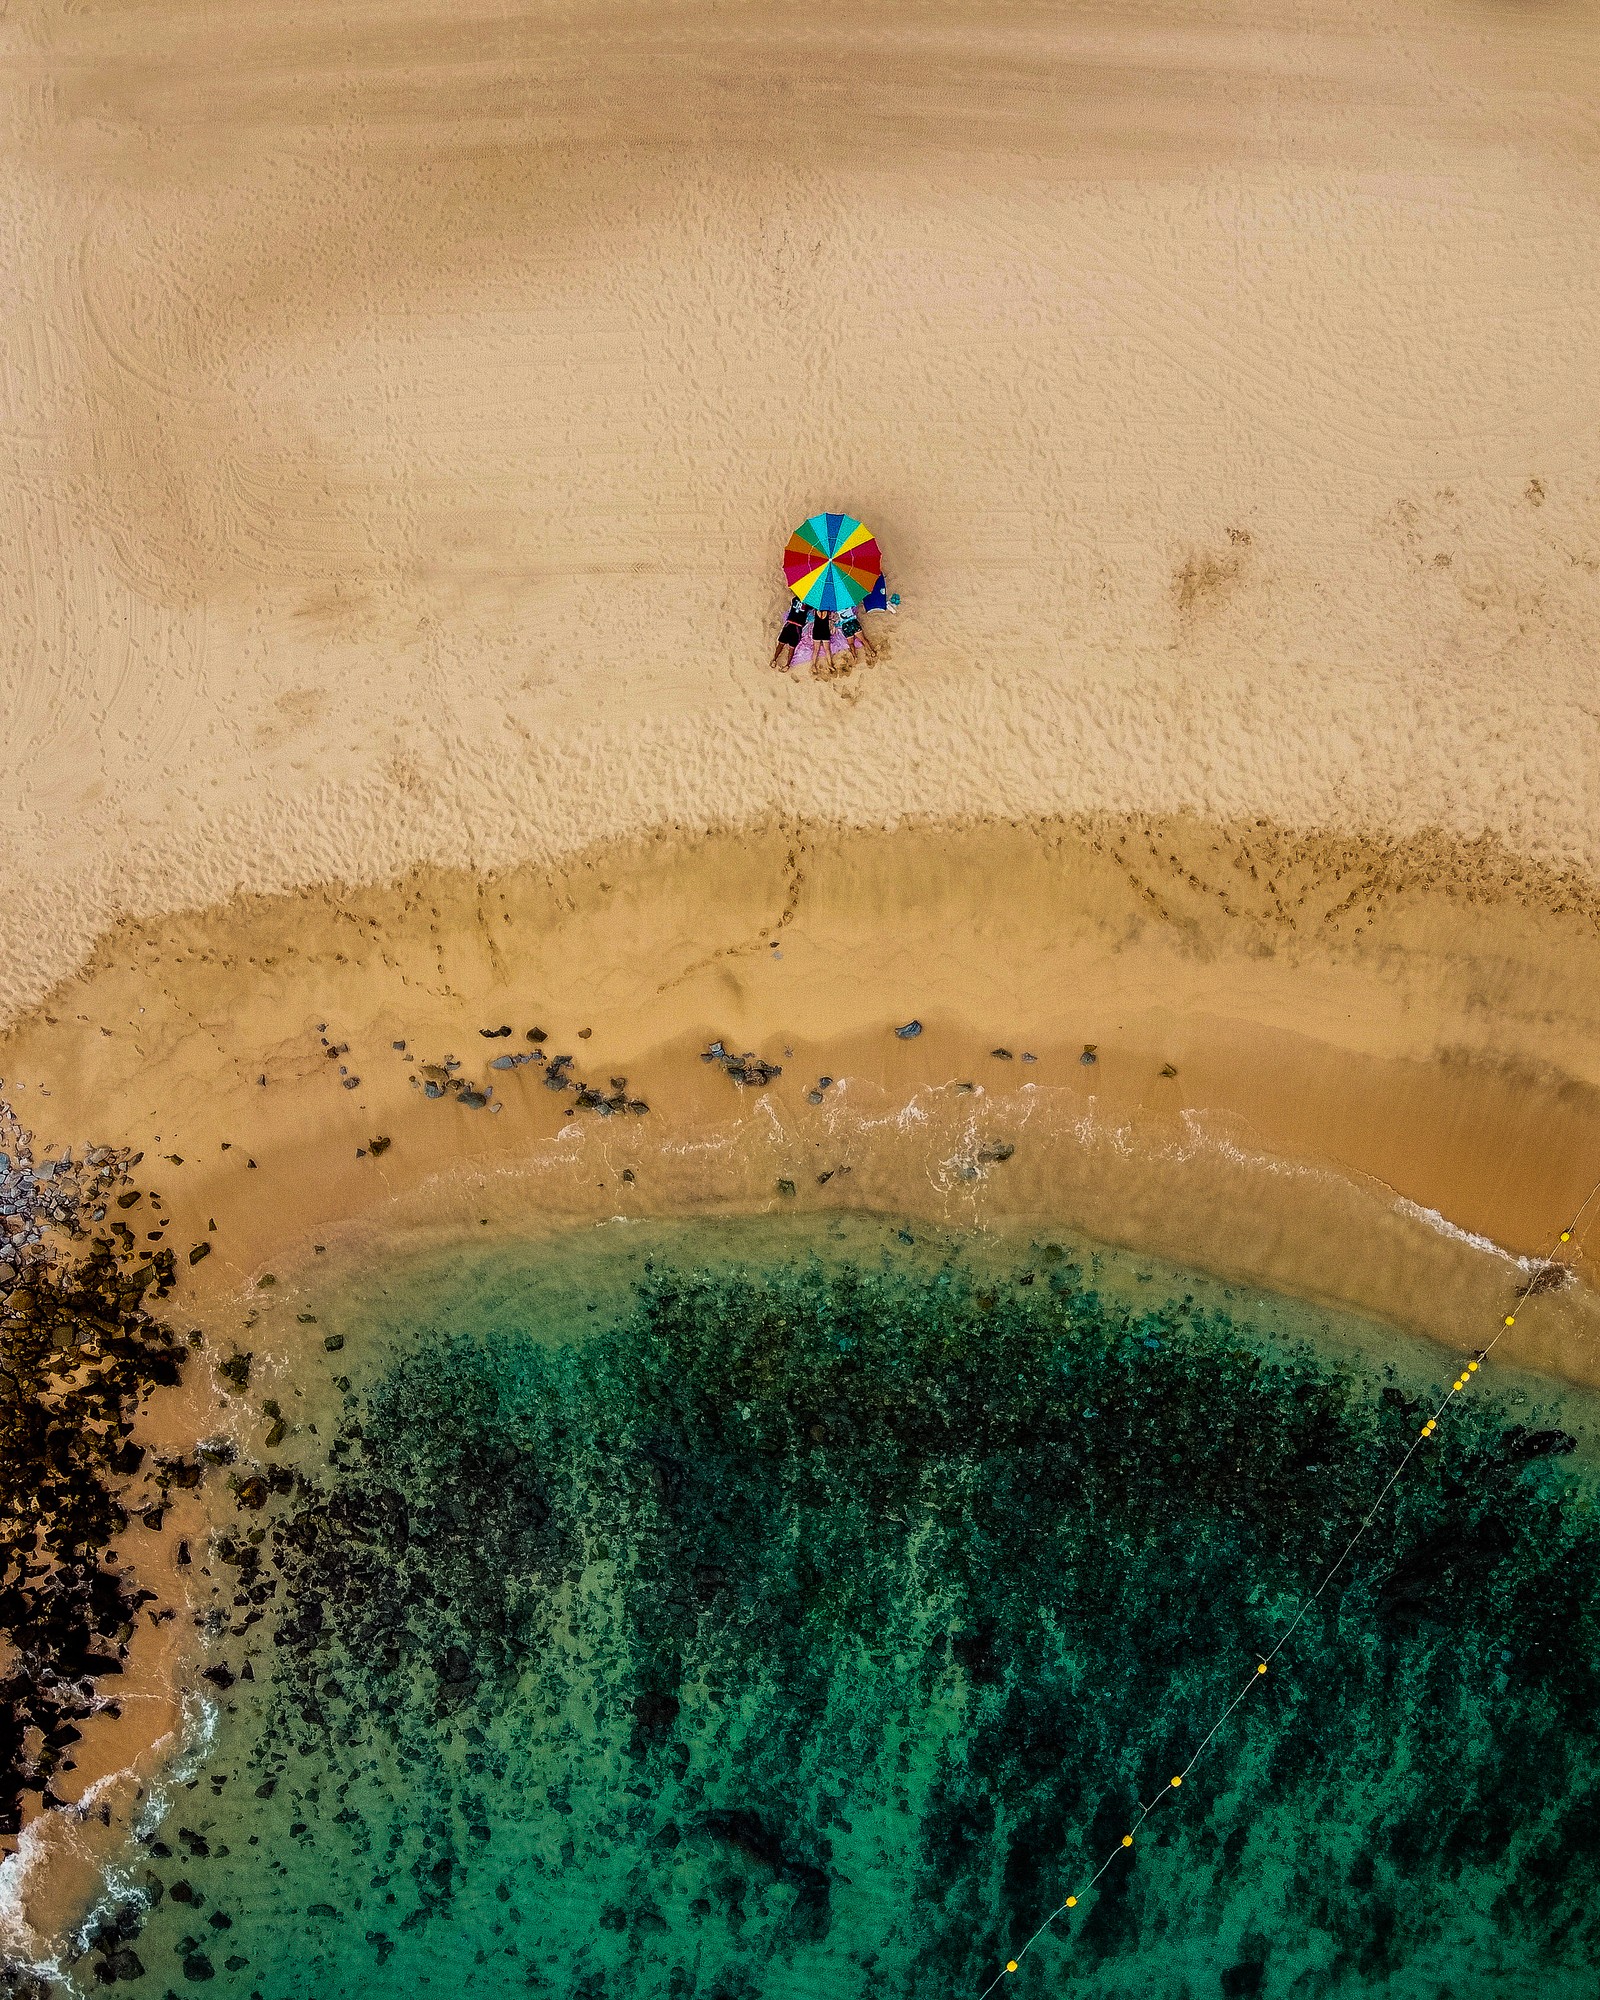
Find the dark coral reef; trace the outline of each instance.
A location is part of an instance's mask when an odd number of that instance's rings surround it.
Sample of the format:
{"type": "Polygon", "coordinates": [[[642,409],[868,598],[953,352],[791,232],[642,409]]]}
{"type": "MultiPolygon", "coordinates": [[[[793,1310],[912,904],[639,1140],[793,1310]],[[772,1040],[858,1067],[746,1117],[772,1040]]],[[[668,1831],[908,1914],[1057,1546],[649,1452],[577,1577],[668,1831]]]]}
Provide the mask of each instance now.
{"type": "Polygon", "coordinates": [[[831,1267],[654,1272],[620,1323],[579,1344],[431,1333],[351,1408],[328,1469],[287,1499],[263,1548],[282,1585],[274,1678],[253,1690],[213,1775],[212,1841],[257,1833],[273,1863],[183,1863],[228,1909],[242,1984],[297,1967],[321,1994],[409,1992],[421,1976],[556,1995],[961,1994],[982,1988],[1013,1945],[1112,1853],[1111,1870],[1008,1985],[1102,1995],[1588,1993],[1600,1947],[1600,1537],[1588,1474],[1562,1430],[1516,1423],[1486,1395],[1417,1456],[1346,1567],[1188,1780],[1123,1850],[1136,1805],[1164,1788],[1352,1534],[1420,1426],[1410,1394],[1180,1299],[1142,1312],[1099,1295],[1068,1255],[1044,1245],[1008,1278],[831,1267]]]}

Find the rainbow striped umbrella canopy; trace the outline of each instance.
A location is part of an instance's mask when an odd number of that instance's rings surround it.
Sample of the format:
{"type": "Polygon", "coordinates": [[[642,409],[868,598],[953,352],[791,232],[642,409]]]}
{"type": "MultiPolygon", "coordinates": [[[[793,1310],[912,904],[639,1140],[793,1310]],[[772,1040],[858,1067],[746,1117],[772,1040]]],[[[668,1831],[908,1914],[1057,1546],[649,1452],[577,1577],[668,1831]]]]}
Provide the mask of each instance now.
{"type": "Polygon", "coordinates": [[[839,611],[858,604],[868,595],[881,572],[881,558],[872,532],[852,516],[836,513],[820,513],[807,520],[791,536],[784,553],[784,572],[792,593],[805,604],[818,611],[839,611]]]}

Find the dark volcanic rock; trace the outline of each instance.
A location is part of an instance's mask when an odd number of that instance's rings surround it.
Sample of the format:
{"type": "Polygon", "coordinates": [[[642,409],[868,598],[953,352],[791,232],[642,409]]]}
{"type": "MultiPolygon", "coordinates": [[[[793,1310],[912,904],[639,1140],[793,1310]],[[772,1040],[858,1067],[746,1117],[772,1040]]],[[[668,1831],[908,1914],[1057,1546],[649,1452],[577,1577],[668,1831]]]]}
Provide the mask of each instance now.
{"type": "Polygon", "coordinates": [[[130,1579],[104,1563],[101,1554],[131,1519],[123,1492],[143,1467],[145,1454],[127,1435],[136,1408],[151,1388],[176,1385],[186,1349],[147,1309],[147,1298],[167,1295],[174,1267],[170,1251],[138,1263],[129,1232],[92,1236],[85,1254],[66,1257],[45,1239],[50,1224],[78,1231],[105,1207],[135,1159],[104,1149],[35,1166],[31,1141],[0,1102],[0,1201],[5,1227],[0,1293],[0,1625],[7,1667],[0,1674],[0,1834],[17,1832],[23,1792],[50,1801],[52,1778],[95,1702],[89,1679],[122,1671],[121,1649],[141,1600],[130,1579]],[[25,1745],[34,1730],[44,1747],[31,1757],[25,1745]]]}

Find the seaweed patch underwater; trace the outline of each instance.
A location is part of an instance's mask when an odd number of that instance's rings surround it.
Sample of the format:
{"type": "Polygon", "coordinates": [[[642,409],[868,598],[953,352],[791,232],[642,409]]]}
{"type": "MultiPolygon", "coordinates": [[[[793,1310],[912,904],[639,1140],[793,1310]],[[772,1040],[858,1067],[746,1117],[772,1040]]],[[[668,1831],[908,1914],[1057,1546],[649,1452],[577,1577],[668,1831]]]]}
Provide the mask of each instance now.
{"type": "MultiPolygon", "coordinates": [[[[821,1262],[713,1267],[657,1259],[624,1307],[579,1341],[460,1319],[422,1327],[346,1405],[328,1456],[212,1550],[276,1645],[249,1658],[221,1635],[225,1713],[206,1769],[146,1833],[120,1920],[151,1980],[277,2000],[446,1989],[581,1997],[972,1994],[1183,1756],[1359,1519],[1416,1432],[1416,1399],[1397,1381],[1178,1296],[1148,1307],[1103,1292],[1072,1255],[1050,1245],[1010,1273],[821,1262]]],[[[1600,1539],[1590,1468],[1566,1431],[1519,1422],[1489,1391],[1415,1464],[1255,1701],[1237,1714],[1182,1792],[1007,1988],[1103,1996],[1590,1994],[1599,1947],[1600,1539]]]]}

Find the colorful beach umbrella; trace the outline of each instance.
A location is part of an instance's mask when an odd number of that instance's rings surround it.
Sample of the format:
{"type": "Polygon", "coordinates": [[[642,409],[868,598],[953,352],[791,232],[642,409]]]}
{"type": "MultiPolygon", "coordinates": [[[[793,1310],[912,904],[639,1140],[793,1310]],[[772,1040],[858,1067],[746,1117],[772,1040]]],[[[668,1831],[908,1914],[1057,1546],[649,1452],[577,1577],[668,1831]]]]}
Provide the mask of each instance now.
{"type": "Polygon", "coordinates": [[[784,572],[792,593],[815,611],[840,611],[859,604],[870,592],[881,573],[881,558],[872,532],[852,516],[836,513],[820,513],[807,520],[790,538],[784,553],[784,572]]]}

